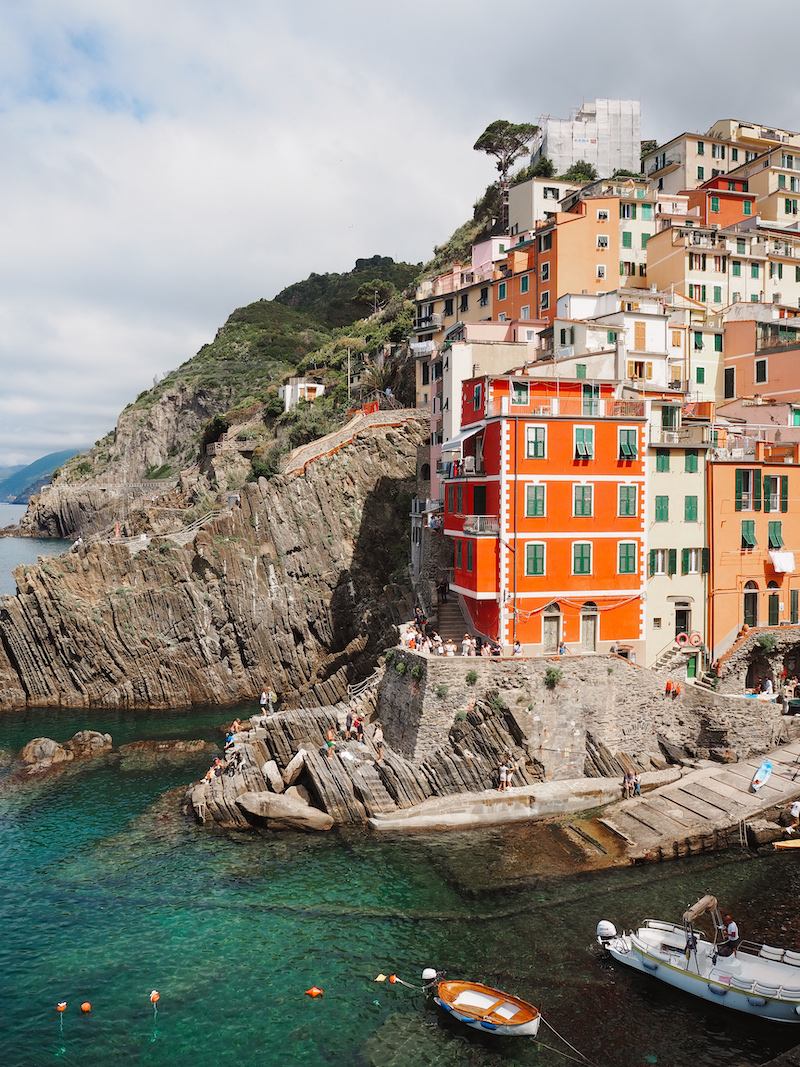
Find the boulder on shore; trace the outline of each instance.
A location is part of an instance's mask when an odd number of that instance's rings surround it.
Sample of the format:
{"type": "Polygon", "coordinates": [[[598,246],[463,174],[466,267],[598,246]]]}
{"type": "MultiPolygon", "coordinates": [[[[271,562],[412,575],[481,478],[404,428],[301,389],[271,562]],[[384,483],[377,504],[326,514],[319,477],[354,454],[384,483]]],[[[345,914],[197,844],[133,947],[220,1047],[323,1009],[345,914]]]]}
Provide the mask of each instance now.
{"type": "Polygon", "coordinates": [[[295,798],[268,792],[246,792],[236,798],[236,803],[243,812],[266,820],[269,829],[281,829],[311,831],[329,830],[334,824],[333,818],[325,812],[306,804],[295,798]]]}

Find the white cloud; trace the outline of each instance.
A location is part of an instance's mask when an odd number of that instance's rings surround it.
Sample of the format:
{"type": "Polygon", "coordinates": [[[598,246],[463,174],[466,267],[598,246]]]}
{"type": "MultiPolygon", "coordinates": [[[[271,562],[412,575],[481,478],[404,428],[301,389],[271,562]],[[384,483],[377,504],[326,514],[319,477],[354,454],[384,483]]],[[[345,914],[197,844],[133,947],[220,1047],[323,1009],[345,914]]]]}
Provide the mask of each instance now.
{"type": "MultiPolygon", "coordinates": [[[[512,0],[498,9],[477,0],[389,3],[254,0],[31,0],[6,6],[0,32],[0,130],[5,152],[0,178],[0,369],[0,464],[33,459],[46,452],[93,441],[111,428],[120,409],[159,374],[187,360],[237,306],[278,291],[312,272],[349,270],[357,257],[381,254],[419,262],[460,224],[495,173],[492,163],[470,147],[483,128],[496,117],[532,122],[543,111],[564,116],[586,96],[637,96],[643,100],[643,135],[665,139],[686,128],[704,128],[717,117],[737,114],[790,127],[800,125],[791,67],[753,49],[749,34],[751,7],[739,1],[691,5],[685,1],[627,15],[580,0],[567,10],[536,0],[512,0]]],[[[793,11],[781,18],[797,25],[793,11]]]]}

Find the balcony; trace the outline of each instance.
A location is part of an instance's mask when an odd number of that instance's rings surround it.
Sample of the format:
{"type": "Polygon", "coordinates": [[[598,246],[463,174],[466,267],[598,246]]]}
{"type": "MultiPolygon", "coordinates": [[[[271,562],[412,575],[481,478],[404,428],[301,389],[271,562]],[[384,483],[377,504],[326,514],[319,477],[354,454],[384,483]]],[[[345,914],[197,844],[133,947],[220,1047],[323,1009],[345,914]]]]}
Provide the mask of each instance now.
{"type": "Polygon", "coordinates": [[[467,456],[462,459],[456,459],[449,461],[437,461],[436,472],[444,479],[459,478],[485,477],[485,470],[483,461],[472,456],[467,456]]]}
{"type": "Polygon", "coordinates": [[[432,331],[441,328],[443,323],[443,318],[441,314],[432,314],[430,315],[418,317],[413,320],[413,327],[416,332],[423,332],[432,331]]]}
{"type": "Polygon", "coordinates": [[[711,444],[711,427],[707,425],[691,425],[687,424],[675,429],[652,425],[650,429],[649,445],[667,445],[692,447],[699,446],[707,446],[711,444]]]}
{"type": "Polygon", "coordinates": [[[509,397],[499,397],[490,406],[489,415],[523,415],[527,417],[596,418],[623,419],[643,419],[645,415],[645,402],[625,399],[607,398],[588,399],[551,397],[547,398],[532,397],[527,404],[511,403],[509,397]]]}
{"type": "Polygon", "coordinates": [[[463,534],[468,534],[482,536],[500,536],[499,520],[496,516],[486,515],[471,515],[464,518],[463,529],[463,534]]]}

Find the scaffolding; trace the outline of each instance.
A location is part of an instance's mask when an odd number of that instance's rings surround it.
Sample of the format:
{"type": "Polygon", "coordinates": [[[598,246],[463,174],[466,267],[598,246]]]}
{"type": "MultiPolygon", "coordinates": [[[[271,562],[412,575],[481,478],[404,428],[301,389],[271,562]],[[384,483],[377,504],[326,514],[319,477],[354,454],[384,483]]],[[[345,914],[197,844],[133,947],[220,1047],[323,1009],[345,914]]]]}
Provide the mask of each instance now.
{"type": "Polygon", "coordinates": [[[641,131],[641,102],[637,100],[598,99],[571,111],[567,121],[549,115],[540,117],[538,133],[532,149],[532,164],[543,156],[552,161],[556,174],[565,174],[575,162],[585,161],[594,167],[599,177],[610,177],[617,169],[640,173],[641,131]]]}

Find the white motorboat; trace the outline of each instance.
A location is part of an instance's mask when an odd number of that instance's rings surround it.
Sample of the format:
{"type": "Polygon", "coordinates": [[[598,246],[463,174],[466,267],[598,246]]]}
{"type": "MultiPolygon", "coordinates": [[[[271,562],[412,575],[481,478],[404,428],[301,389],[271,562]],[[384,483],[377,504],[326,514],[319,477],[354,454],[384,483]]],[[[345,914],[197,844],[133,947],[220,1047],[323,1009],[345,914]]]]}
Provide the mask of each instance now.
{"type": "Polygon", "coordinates": [[[725,940],[725,930],[715,897],[706,895],[684,914],[682,925],[648,919],[635,931],[618,935],[613,923],[602,919],[597,928],[597,940],[615,960],[682,990],[724,1007],[776,1022],[800,1023],[800,952],[740,940],[733,942],[725,940]],[[710,916],[714,926],[713,941],[694,926],[703,914],[710,916]]]}

